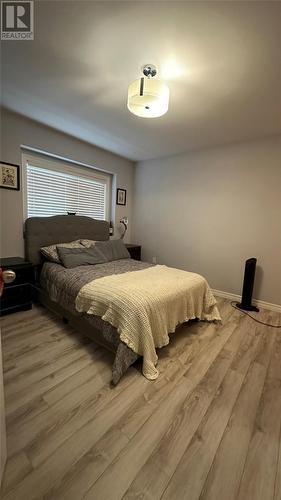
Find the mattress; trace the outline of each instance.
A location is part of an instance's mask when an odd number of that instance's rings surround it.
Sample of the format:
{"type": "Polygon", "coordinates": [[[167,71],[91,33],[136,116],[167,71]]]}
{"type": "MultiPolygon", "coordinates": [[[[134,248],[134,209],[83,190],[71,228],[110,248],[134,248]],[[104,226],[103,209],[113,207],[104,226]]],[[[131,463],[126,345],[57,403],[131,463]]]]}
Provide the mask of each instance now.
{"type": "MultiPolygon", "coordinates": [[[[72,313],[78,314],[75,308],[75,301],[78,294],[82,287],[94,280],[107,276],[145,269],[153,265],[131,259],[123,259],[102,264],[86,266],[80,266],[72,269],[68,269],[59,264],[48,262],[44,263],[40,276],[40,284],[42,288],[53,302],[57,303],[63,308],[72,313]]],[[[90,316],[82,314],[96,331],[97,330],[112,347],[115,353],[115,357],[112,369],[112,382],[116,384],[127,370],[129,366],[135,362],[139,356],[123,342],[121,341],[117,331],[114,327],[97,316],[90,316]]]]}

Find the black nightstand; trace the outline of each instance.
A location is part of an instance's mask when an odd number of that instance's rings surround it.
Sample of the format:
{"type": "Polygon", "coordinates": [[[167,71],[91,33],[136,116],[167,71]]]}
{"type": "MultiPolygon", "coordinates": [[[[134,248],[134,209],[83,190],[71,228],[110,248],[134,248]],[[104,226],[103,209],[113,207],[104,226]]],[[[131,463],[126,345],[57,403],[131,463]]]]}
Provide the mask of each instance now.
{"type": "Polygon", "coordinates": [[[131,258],[135,260],[141,260],[141,247],[140,245],[130,244],[125,244],[125,245],[127,249],[130,254],[131,258]]]}
{"type": "Polygon", "coordinates": [[[0,315],[8,314],[14,312],[22,310],[27,310],[32,308],[31,291],[31,286],[34,282],[34,269],[32,263],[26,261],[22,258],[18,257],[13,257],[7,258],[0,259],[0,267],[4,270],[10,269],[16,273],[15,280],[10,283],[5,283],[2,297],[0,299],[0,315]]]}

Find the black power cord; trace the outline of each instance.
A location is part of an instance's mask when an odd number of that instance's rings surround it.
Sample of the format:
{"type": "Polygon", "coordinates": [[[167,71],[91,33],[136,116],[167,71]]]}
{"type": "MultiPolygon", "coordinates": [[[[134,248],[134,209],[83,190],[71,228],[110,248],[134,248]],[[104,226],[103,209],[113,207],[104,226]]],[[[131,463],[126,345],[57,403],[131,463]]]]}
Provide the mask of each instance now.
{"type": "Polygon", "coordinates": [[[266,326],[274,328],[281,328],[281,325],[274,325],[264,322],[261,321],[254,317],[244,310],[241,309],[236,306],[235,302],[231,302],[231,306],[235,309],[236,309],[240,312],[248,316],[252,319],[258,323],[259,323],[266,326]]]}

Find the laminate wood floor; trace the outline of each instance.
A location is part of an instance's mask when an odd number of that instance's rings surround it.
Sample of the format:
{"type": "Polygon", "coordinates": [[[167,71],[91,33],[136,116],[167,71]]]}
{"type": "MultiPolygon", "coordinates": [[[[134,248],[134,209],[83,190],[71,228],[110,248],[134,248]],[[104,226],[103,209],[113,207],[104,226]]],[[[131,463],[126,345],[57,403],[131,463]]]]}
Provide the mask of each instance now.
{"type": "MultiPolygon", "coordinates": [[[[3,500],[67,499],[116,500],[120,499],[173,500],[281,500],[281,331],[258,324],[232,307],[227,300],[218,299],[223,321],[219,324],[193,322],[180,328],[172,337],[170,345],[159,351],[159,378],[152,382],[141,376],[140,363],[131,368],[116,387],[110,386],[112,355],[75,332],[42,307],[5,317],[2,321],[2,333],[7,425],[8,459],[1,492],[3,500]]],[[[275,324],[281,322],[281,315],[263,310],[257,315],[261,319],[275,324]]]]}

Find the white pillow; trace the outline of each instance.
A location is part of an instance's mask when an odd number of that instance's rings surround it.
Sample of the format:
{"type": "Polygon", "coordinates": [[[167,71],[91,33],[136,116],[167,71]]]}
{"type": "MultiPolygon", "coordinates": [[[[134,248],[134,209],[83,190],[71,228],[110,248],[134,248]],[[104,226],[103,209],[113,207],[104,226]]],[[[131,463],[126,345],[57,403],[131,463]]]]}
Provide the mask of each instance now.
{"type": "Polygon", "coordinates": [[[43,247],[40,249],[42,254],[46,257],[49,261],[57,263],[61,263],[57,250],[57,247],[64,248],[84,248],[82,244],[81,246],[80,240],[77,240],[67,243],[54,244],[49,246],[43,247]]]}
{"type": "Polygon", "coordinates": [[[87,248],[89,248],[95,246],[96,242],[95,240],[81,239],[80,241],[83,246],[87,248]]]}

